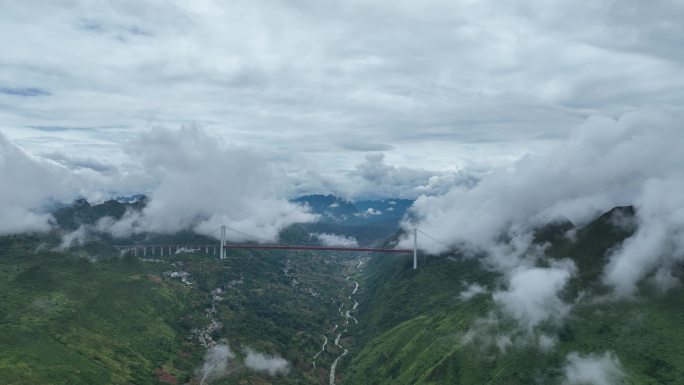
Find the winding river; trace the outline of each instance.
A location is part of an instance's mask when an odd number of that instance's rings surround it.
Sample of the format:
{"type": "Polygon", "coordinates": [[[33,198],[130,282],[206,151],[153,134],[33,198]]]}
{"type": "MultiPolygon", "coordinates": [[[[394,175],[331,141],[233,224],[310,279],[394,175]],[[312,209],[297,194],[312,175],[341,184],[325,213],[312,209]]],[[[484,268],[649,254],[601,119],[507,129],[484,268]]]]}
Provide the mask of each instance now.
{"type": "MultiPolygon", "coordinates": [[[[351,294],[347,297],[349,301],[353,301],[353,307],[345,311],[342,310],[345,308],[345,302],[343,299],[339,306],[338,311],[343,320],[342,324],[335,324],[330,332],[334,333],[342,326],[349,325],[350,320],[354,320],[354,324],[358,324],[358,320],[351,314],[358,309],[359,303],[351,297],[356,294],[360,286],[357,281],[351,281],[355,284],[351,294]]],[[[341,341],[343,334],[347,332],[347,328],[340,328],[343,329],[336,333],[333,343],[337,347],[343,351],[335,358],[330,367],[329,385],[335,385],[337,367],[341,359],[349,353],[348,349],[341,345],[341,341]]],[[[312,358],[312,364],[315,369],[316,366],[316,360],[321,354],[325,352],[327,345],[329,341],[326,335],[323,335],[324,340],[321,349],[312,358]]],[[[365,261],[361,258],[355,270],[360,271],[361,267],[365,261]]],[[[350,276],[346,276],[346,281],[350,281],[352,277],[350,276]]]]}
{"type": "MultiPolygon", "coordinates": [[[[340,344],[340,339],[346,330],[345,328],[342,332],[338,333],[335,339],[334,345],[344,350],[341,354],[337,356],[331,365],[330,370],[329,385],[335,385],[336,375],[336,369],[338,364],[343,357],[348,354],[349,351],[340,344]]],[[[343,313],[342,310],[344,306],[344,302],[342,302],[338,310],[344,318],[344,322],[343,325],[348,325],[351,318],[355,324],[358,324],[358,320],[353,316],[352,317],[351,312],[356,310],[359,304],[358,301],[352,299],[352,296],[357,293],[360,284],[356,281],[353,281],[355,286],[352,292],[348,297],[349,300],[353,300],[354,304],[352,308],[343,313]]],[[[363,259],[360,259],[356,269],[359,271],[363,263],[363,259]]],[[[352,276],[347,276],[346,281],[350,280],[352,276]]],[[[332,330],[336,330],[338,325],[332,330]]]]}

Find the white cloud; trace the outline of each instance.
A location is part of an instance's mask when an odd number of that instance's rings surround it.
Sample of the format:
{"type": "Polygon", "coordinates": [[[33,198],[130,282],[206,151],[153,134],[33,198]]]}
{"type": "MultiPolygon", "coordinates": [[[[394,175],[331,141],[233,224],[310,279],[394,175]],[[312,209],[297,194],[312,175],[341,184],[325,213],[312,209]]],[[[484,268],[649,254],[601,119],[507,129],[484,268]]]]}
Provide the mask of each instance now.
{"type": "Polygon", "coordinates": [[[380,215],[383,213],[379,210],[372,208],[368,208],[365,212],[364,214],[373,216],[380,215]]]}
{"type": "Polygon", "coordinates": [[[63,235],[60,245],[56,248],[59,250],[64,250],[69,248],[75,245],[82,245],[87,239],[88,234],[86,227],[82,225],[77,229],[73,231],[63,235]]]}
{"type": "Polygon", "coordinates": [[[209,348],[204,357],[204,361],[202,367],[197,371],[200,378],[200,385],[208,384],[208,381],[212,381],[223,377],[228,374],[228,364],[234,357],[234,355],[230,348],[227,344],[219,344],[219,345],[209,348]]]}
{"type": "Polygon", "coordinates": [[[610,352],[605,352],[603,355],[591,354],[583,356],[575,352],[572,352],[567,355],[564,370],[564,385],[615,385],[622,384],[625,377],[624,370],[618,358],[610,352]]]}
{"type": "Polygon", "coordinates": [[[69,154],[119,159],[123,141],[141,128],[160,123],[174,125],[195,121],[238,144],[262,149],[268,159],[282,159],[299,166],[318,162],[323,170],[352,168],[359,151],[387,151],[395,156],[391,163],[420,170],[508,163],[533,146],[539,147],[566,136],[568,128],[595,112],[616,115],[637,107],[681,105],[684,80],[680,68],[683,58],[676,48],[684,33],[679,25],[684,10],[674,1],[645,5],[636,0],[579,2],[539,1],[501,5],[501,1],[458,2],[439,0],[424,3],[371,1],[297,3],[170,0],[163,2],[111,2],[65,1],[7,2],[0,17],[0,35],[16,37],[3,46],[0,92],[2,128],[33,153],[59,151],[69,154]],[[377,29],[378,17],[393,21],[377,29]]]}
{"type": "Polygon", "coordinates": [[[475,283],[470,285],[458,295],[463,300],[468,300],[479,294],[487,292],[485,288],[478,284],[475,283]]]}
{"type": "Polygon", "coordinates": [[[413,199],[420,195],[439,195],[445,193],[450,188],[457,185],[472,186],[478,181],[480,172],[455,169],[435,170],[401,166],[397,166],[387,161],[385,153],[374,152],[364,154],[364,160],[352,169],[319,170],[307,168],[303,170],[299,169],[289,173],[292,183],[292,194],[296,195],[317,192],[331,193],[349,199],[383,199],[387,197],[413,199]]]}
{"type": "Polygon", "coordinates": [[[553,349],[558,341],[556,337],[544,334],[540,334],[542,335],[539,335],[537,343],[540,350],[545,352],[550,350],[553,349]]]}
{"type": "MultiPolygon", "coordinates": [[[[684,132],[680,128],[680,116],[650,111],[641,111],[624,115],[617,120],[604,117],[593,117],[574,130],[570,139],[546,150],[530,154],[517,161],[511,169],[494,171],[473,188],[454,188],[442,197],[419,197],[412,210],[420,219],[418,227],[436,237],[456,243],[464,241],[476,246],[488,245],[503,232],[510,231],[516,226],[519,230],[563,216],[578,224],[613,206],[635,203],[649,180],[677,175],[684,160],[684,152],[680,151],[684,143],[684,132]]],[[[428,250],[439,251],[444,248],[425,240],[428,250]]]]}
{"type": "Polygon", "coordinates": [[[0,131],[0,180],[2,184],[0,188],[0,234],[28,231],[44,231],[50,228],[49,222],[52,217],[44,212],[43,207],[52,200],[63,198],[70,195],[69,183],[65,179],[68,175],[67,171],[55,166],[31,157],[6,139],[0,131]]]}
{"type": "Polygon", "coordinates": [[[253,370],[266,373],[271,376],[275,376],[281,374],[287,374],[290,369],[290,362],[276,355],[267,355],[255,351],[250,348],[246,348],[245,351],[246,355],[245,360],[245,366],[253,370]]]}
{"type": "Polygon", "coordinates": [[[276,240],[279,230],[291,224],[313,221],[315,216],[306,212],[303,207],[290,203],[282,195],[281,187],[285,182],[270,164],[253,152],[224,144],[221,139],[207,134],[199,128],[186,127],[179,130],[154,129],[143,134],[132,142],[128,149],[133,159],[138,158],[143,172],[154,180],[154,186],[149,194],[149,202],[141,213],[129,212],[119,223],[101,222],[100,229],[109,228],[113,234],[121,235],[127,232],[173,232],[185,229],[192,229],[200,233],[216,236],[218,227],[225,225],[240,232],[227,231],[228,238],[235,240],[276,240]],[[253,235],[257,239],[252,239],[244,234],[253,235]]]}
{"type": "Polygon", "coordinates": [[[338,246],[357,247],[358,243],[356,239],[352,237],[342,235],[325,233],[314,233],[310,235],[312,235],[319,239],[322,244],[328,246],[338,246]]]}
{"type": "Polygon", "coordinates": [[[559,321],[569,313],[571,306],[563,302],[559,297],[561,291],[576,269],[571,261],[562,261],[549,268],[531,267],[520,267],[511,272],[507,289],[493,294],[494,301],[510,316],[516,319],[528,333],[532,333],[534,328],[544,321],[559,321]]]}
{"type": "Polygon", "coordinates": [[[476,176],[460,171],[438,171],[395,166],[385,163],[385,153],[366,153],[364,162],[357,164],[355,169],[346,175],[350,180],[349,186],[355,190],[348,192],[354,196],[373,197],[385,197],[414,198],[419,195],[440,195],[444,193],[450,188],[457,185],[471,186],[475,184],[477,180],[476,176]]]}
{"type": "Polygon", "coordinates": [[[637,212],[638,226],[635,234],[612,253],[610,262],[606,268],[604,281],[615,287],[617,295],[630,295],[635,292],[637,283],[642,279],[655,271],[655,282],[662,289],[670,289],[678,280],[672,276],[671,271],[674,265],[684,260],[684,195],[680,192],[684,191],[684,176],[681,172],[667,177],[650,179],[644,184],[640,195],[635,202],[637,212]]]}

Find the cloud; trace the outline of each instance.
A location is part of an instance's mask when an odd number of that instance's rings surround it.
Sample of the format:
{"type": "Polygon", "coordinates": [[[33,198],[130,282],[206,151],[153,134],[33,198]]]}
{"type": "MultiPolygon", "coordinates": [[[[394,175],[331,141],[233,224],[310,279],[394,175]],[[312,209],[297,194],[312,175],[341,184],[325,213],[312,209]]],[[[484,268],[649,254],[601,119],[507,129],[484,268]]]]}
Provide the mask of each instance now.
{"type": "Polygon", "coordinates": [[[358,243],[355,238],[342,235],[325,233],[314,233],[310,235],[312,235],[319,239],[322,244],[328,246],[340,246],[357,247],[358,243]]]}
{"type": "Polygon", "coordinates": [[[516,319],[530,335],[533,329],[545,321],[549,320],[557,322],[569,313],[571,306],[563,302],[558,296],[576,269],[572,261],[561,261],[548,268],[534,267],[520,267],[511,272],[508,281],[508,286],[506,290],[493,293],[493,299],[504,311],[508,315],[516,319]]]}
{"type": "Polygon", "coordinates": [[[30,87],[28,88],[20,87],[16,88],[8,87],[0,87],[0,93],[15,96],[33,97],[36,96],[46,96],[50,95],[50,92],[39,88],[34,88],[30,87]]]}
{"type": "Polygon", "coordinates": [[[369,208],[362,214],[367,215],[374,216],[381,215],[382,213],[382,211],[371,207],[372,208],[369,208]]]}
{"type": "Polygon", "coordinates": [[[82,245],[86,241],[88,236],[88,232],[86,227],[82,225],[77,229],[71,232],[67,233],[62,236],[60,245],[56,248],[59,250],[65,250],[75,245],[82,245]]]}
{"type": "Polygon", "coordinates": [[[648,180],[644,185],[638,199],[634,202],[637,210],[638,226],[634,235],[628,239],[610,255],[610,260],[605,272],[604,281],[615,288],[617,295],[627,296],[635,293],[637,283],[651,273],[655,272],[654,281],[660,289],[667,290],[679,282],[672,274],[672,268],[684,260],[684,197],[681,193],[684,189],[684,173],[667,177],[648,180]]]}
{"type": "Polygon", "coordinates": [[[605,266],[604,282],[613,287],[617,295],[632,295],[640,282],[647,278],[664,291],[679,282],[672,270],[684,260],[684,246],[681,235],[684,231],[684,201],[679,192],[684,189],[684,175],[681,170],[684,160],[684,132],[681,128],[681,114],[670,112],[646,110],[626,114],[618,118],[592,117],[573,131],[569,139],[544,151],[528,154],[508,169],[497,170],[487,175],[473,188],[455,187],[443,196],[420,197],[411,209],[416,221],[404,224],[408,228],[415,226],[446,244],[434,241],[428,237],[420,237],[419,246],[427,251],[440,252],[454,247],[477,252],[486,266],[502,274],[505,289],[493,293],[493,299],[503,312],[517,321],[530,334],[547,322],[558,323],[570,312],[572,304],[564,302],[561,297],[563,289],[577,269],[571,262],[550,262],[544,254],[544,247],[532,245],[532,231],[536,227],[559,218],[567,218],[581,226],[614,206],[635,205],[637,219],[611,218],[614,225],[637,230],[632,236],[608,255],[610,262],[605,266]]]}
{"type": "Polygon", "coordinates": [[[389,151],[394,149],[394,147],[390,145],[378,143],[362,142],[341,142],[340,145],[342,148],[353,151],[360,151],[364,152],[375,151],[389,151]]]}
{"type": "MultiPolygon", "coordinates": [[[[445,193],[450,188],[457,185],[471,186],[478,182],[478,173],[461,170],[431,170],[407,167],[400,167],[387,163],[385,153],[379,152],[371,152],[365,154],[363,161],[355,165],[354,169],[333,173],[324,173],[309,172],[301,176],[308,179],[297,192],[323,191],[333,193],[351,199],[380,199],[389,197],[413,199],[420,195],[439,195],[445,193]],[[310,185],[317,182],[315,186],[310,185]]],[[[368,213],[375,216],[374,212],[368,213]]]]}
{"type": "Polygon", "coordinates": [[[219,344],[219,345],[209,348],[205,354],[202,366],[197,372],[200,377],[200,385],[203,385],[211,381],[221,378],[228,374],[228,363],[234,358],[234,354],[227,344],[219,344]]]}
{"type": "Polygon", "coordinates": [[[275,240],[280,230],[294,223],[303,223],[315,220],[315,216],[306,212],[304,207],[290,203],[281,194],[283,178],[269,163],[252,151],[227,145],[217,138],[196,127],[185,127],[178,130],[154,129],[142,134],[130,143],[129,150],[131,156],[139,161],[141,169],[153,182],[148,204],[141,213],[129,212],[117,223],[106,221],[100,223],[100,227],[118,235],[134,232],[174,232],[185,229],[191,229],[200,233],[217,236],[216,230],[223,224],[239,232],[227,231],[228,238],[234,240],[275,240]]]}
{"type": "Polygon", "coordinates": [[[567,355],[564,370],[564,385],[615,385],[624,384],[625,374],[619,359],[615,355],[610,352],[606,352],[602,355],[594,354],[583,356],[575,352],[572,352],[567,355]]]}
{"type": "Polygon", "coordinates": [[[677,48],[684,34],[678,22],[682,17],[682,8],[672,1],[645,5],[636,0],[577,2],[554,1],[505,4],[492,0],[473,3],[438,0],[425,3],[370,1],[302,3],[250,2],[227,3],[174,0],[163,2],[44,2],[40,8],[23,1],[6,4],[0,17],[0,35],[17,37],[4,44],[0,79],[22,79],[22,84],[5,84],[1,94],[3,127],[11,131],[12,140],[25,140],[26,149],[34,154],[49,150],[27,126],[97,127],[111,125],[119,127],[61,136],[65,153],[94,157],[118,157],[128,136],[157,124],[179,125],[194,121],[236,143],[261,149],[267,158],[289,157],[293,168],[315,158],[322,171],[353,168],[358,150],[391,150],[393,165],[418,169],[464,168],[476,162],[488,169],[514,160],[528,148],[546,146],[567,136],[568,129],[593,113],[615,116],[638,107],[681,105],[684,80],[680,70],[684,59],[677,48]],[[83,141],[114,147],[104,155],[83,141]],[[18,97],[14,94],[33,94],[50,91],[50,97],[18,97]],[[378,15],[393,21],[378,30],[378,15]]]}
{"type": "Polygon", "coordinates": [[[468,300],[479,294],[485,293],[486,289],[480,285],[475,283],[470,285],[458,295],[463,300],[468,300]]]}
{"type": "Polygon", "coordinates": [[[358,190],[353,195],[360,196],[414,198],[419,195],[440,195],[444,193],[450,188],[458,185],[471,186],[477,182],[476,176],[460,171],[438,171],[395,166],[385,163],[385,153],[368,153],[365,157],[365,161],[357,165],[355,169],[348,174],[359,179],[361,183],[356,184],[358,190]]]}
{"type": "Polygon", "coordinates": [[[65,167],[73,170],[84,169],[90,169],[96,172],[112,174],[119,172],[118,168],[113,165],[98,160],[94,158],[86,157],[72,156],[57,152],[53,152],[51,153],[41,154],[42,158],[51,160],[65,167]]]}
{"type": "Polygon", "coordinates": [[[275,376],[279,374],[287,374],[290,369],[290,363],[282,357],[275,355],[267,355],[255,351],[250,348],[246,348],[245,351],[246,355],[244,363],[246,367],[259,372],[264,372],[271,376],[275,376]]]}
{"type": "Polygon", "coordinates": [[[44,231],[50,228],[49,221],[53,218],[44,212],[43,207],[49,202],[69,195],[69,184],[65,179],[68,175],[66,171],[31,157],[6,139],[0,131],[0,178],[3,186],[0,190],[0,234],[29,231],[44,231]]]}
{"type": "MultiPolygon", "coordinates": [[[[450,246],[465,245],[475,249],[491,249],[505,232],[511,235],[529,233],[533,227],[564,216],[579,225],[615,206],[637,204],[639,223],[647,225],[657,218],[670,218],[661,223],[673,233],[679,229],[678,210],[670,214],[664,209],[659,211],[649,210],[646,203],[655,192],[659,180],[668,180],[668,187],[653,202],[663,199],[662,207],[674,209],[680,204],[675,192],[684,162],[684,133],[681,129],[681,114],[647,110],[626,114],[617,119],[597,116],[589,119],[573,131],[570,138],[546,150],[528,154],[508,169],[494,171],[472,188],[456,187],[443,196],[419,197],[411,210],[417,221],[406,226],[414,226],[445,242],[447,246],[421,238],[421,247],[432,252],[441,252],[450,246]]],[[[627,254],[624,250],[641,245],[648,247],[644,242],[627,241],[622,252],[615,256],[607,280],[614,284],[624,277],[627,286],[654,265],[648,263],[628,264],[629,259],[643,261],[646,257],[643,253],[629,254],[623,265],[616,261],[627,254]],[[634,268],[641,273],[629,273],[634,268]]],[[[652,238],[637,232],[636,237],[652,238]]],[[[649,251],[657,254],[661,251],[657,248],[649,251]]]]}

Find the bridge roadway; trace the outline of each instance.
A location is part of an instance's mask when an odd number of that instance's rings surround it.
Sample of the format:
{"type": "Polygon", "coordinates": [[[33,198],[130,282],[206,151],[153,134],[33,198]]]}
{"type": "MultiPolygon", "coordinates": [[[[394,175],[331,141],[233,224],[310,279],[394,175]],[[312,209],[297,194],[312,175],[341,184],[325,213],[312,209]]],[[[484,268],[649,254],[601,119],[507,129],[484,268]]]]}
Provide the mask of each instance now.
{"type": "MultiPolygon", "coordinates": [[[[394,253],[403,254],[410,254],[414,252],[412,249],[390,248],[355,247],[333,246],[307,245],[286,245],[264,244],[225,244],[223,249],[246,249],[269,250],[311,251],[329,251],[352,252],[394,253]]],[[[135,256],[139,256],[139,250],[144,257],[148,256],[148,249],[151,256],[157,255],[161,256],[173,254],[181,251],[197,251],[215,255],[220,248],[220,245],[190,245],[186,244],[168,245],[158,245],[118,245],[114,247],[119,250],[121,254],[132,252],[135,256]]]]}
{"type": "Polygon", "coordinates": [[[331,251],[358,252],[398,253],[409,254],[413,253],[412,249],[375,248],[357,247],[329,246],[301,245],[271,245],[249,244],[227,244],[223,247],[227,249],[254,249],[277,250],[308,250],[331,251]]]}

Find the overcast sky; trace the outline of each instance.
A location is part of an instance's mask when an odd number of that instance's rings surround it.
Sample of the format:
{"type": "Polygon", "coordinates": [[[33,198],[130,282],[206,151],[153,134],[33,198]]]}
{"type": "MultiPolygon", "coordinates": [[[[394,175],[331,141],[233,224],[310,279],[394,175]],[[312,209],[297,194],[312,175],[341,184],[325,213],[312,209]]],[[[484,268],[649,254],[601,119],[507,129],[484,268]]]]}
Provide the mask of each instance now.
{"type": "MultiPolygon", "coordinates": [[[[27,152],[73,168],[86,167],[101,171],[127,164],[131,154],[122,148],[142,132],[159,127],[174,130],[191,124],[231,145],[253,150],[298,180],[295,192],[328,188],[352,194],[374,194],[343,186],[340,176],[360,176],[372,162],[406,182],[426,186],[428,174],[458,182],[497,167],[509,165],[525,153],[535,152],[563,140],[590,115],[617,116],[643,108],[678,109],[684,101],[683,75],[684,3],[679,1],[558,1],[554,0],[498,1],[209,1],[187,0],[156,1],[0,0],[0,132],[27,152]]],[[[386,188],[376,194],[419,195],[420,187],[407,193],[386,188]]]]}

